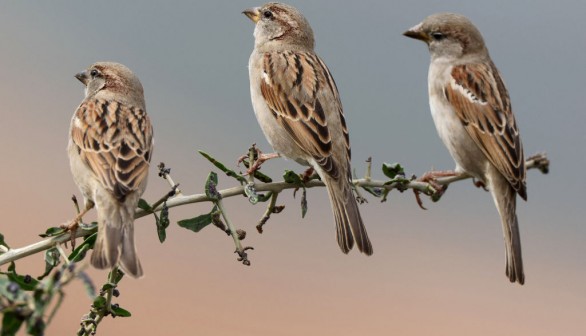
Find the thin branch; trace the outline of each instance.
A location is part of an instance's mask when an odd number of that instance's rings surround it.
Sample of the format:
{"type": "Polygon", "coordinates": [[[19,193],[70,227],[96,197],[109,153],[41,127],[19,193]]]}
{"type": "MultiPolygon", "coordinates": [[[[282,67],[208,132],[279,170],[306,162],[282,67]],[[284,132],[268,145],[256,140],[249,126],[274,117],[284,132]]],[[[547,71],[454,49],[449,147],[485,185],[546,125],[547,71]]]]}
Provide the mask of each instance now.
{"type": "Polygon", "coordinates": [[[284,206],[276,206],[276,204],[279,193],[272,193],[271,196],[270,201],[265,212],[256,227],[257,231],[262,234],[263,232],[263,227],[267,222],[270,218],[271,214],[276,213],[280,213],[284,208],[284,206]]]}
{"type": "MultiPolygon", "coordinates": [[[[8,252],[0,254],[0,266],[8,263],[48,249],[65,242],[70,239],[69,233],[57,236],[48,238],[24,247],[11,249],[8,252]]],[[[378,180],[374,180],[368,178],[356,179],[352,183],[357,187],[363,187],[378,188],[381,190],[389,190],[398,189],[402,190],[409,189],[417,190],[423,193],[429,193],[433,188],[429,183],[413,180],[405,184],[395,183],[387,184],[389,181],[378,180]]],[[[204,194],[194,194],[192,195],[177,195],[167,200],[166,204],[168,208],[176,207],[188,204],[204,202],[212,202],[213,200],[204,194]]],[[[294,189],[299,186],[282,181],[281,182],[263,183],[256,183],[255,188],[257,192],[269,192],[278,193],[286,189],[294,189]]],[[[544,153],[541,153],[527,158],[526,163],[527,169],[538,169],[543,173],[548,173],[549,161],[544,153]]],[[[245,186],[238,186],[218,191],[222,198],[244,195],[244,190],[245,186]]],[[[466,174],[462,174],[457,176],[436,179],[436,183],[443,186],[448,185],[452,183],[471,178],[466,174]]],[[[321,180],[312,180],[305,183],[306,188],[322,187],[326,185],[321,180]]],[[[139,209],[135,214],[135,218],[140,218],[152,213],[139,209]]],[[[81,229],[75,232],[75,237],[82,237],[92,233],[81,229]]],[[[157,211],[162,210],[162,203],[152,210],[157,211]]]]}
{"type": "Polygon", "coordinates": [[[123,274],[116,265],[111,270],[108,276],[107,288],[102,290],[100,297],[105,297],[105,301],[101,307],[96,307],[96,301],[95,299],[89,314],[82,319],[81,325],[77,335],[83,336],[88,335],[95,335],[97,330],[98,326],[105,316],[111,315],[116,318],[116,314],[112,306],[112,299],[118,283],[122,278],[123,274]]]}

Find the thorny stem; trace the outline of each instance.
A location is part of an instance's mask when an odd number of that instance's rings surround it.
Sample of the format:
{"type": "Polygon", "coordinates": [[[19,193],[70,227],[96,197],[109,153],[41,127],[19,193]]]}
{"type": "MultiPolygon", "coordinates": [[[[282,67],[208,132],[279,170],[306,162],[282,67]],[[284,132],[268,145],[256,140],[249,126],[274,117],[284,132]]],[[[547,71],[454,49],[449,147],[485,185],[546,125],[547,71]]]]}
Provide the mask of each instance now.
{"type": "MultiPolygon", "coordinates": [[[[56,245],[69,240],[70,236],[69,233],[57,236],[48,238],[24,247],[9,249],[8,252],[0,254],[0,266],[8,263],[48,249],[56,245]]],[[[414,189],[423,192],[429,192],[430,183],[415,181],[415,180],[405,184],[392,183],[387,185],[387,181],[379,180],[363,179],[354,179],[353,184],[358,187],[364,187],[379,188],[382,190],[391,190],[399,188],[403,189],[414,189]]],[[[171,208],[193,203],[208,202],[214,201],[204,194],[194,194],[192,195],[178,195],[170,199],[166,203],[167,207],[171,208]]],[[[541,153],[527,158],[526,163],[526,169],[538,169],[543,173],[548,173],[549,161],[545,154],[541,153]]],[[[256,192],[270,191],[278,193],[286,189],[294,189],[299,186],[282,181],[281,182],[263,183],[255,183],[256,192]]],[[[218,191],[222,198],[244,195],[244,186],[238,186],[218,191]]],[[[470,178],[466,173],[452,177],[439,178],[435,181],[440,185],[447,185],[462,180],[470,178]]],[[[312,180],[305,183],[305,188],[321,187],[325,186],[321,180],[312,180]]],[[[135,214],[135,219],[149,215],[151,213],[138,208],[135,214]]],[[[81,237],[86,236],[91,233],[83,230],[77,230],[75,237],[81,237]]],[[[162,210],[162,203],[156,207],[153,207],[153,211],[158,211],[162,210]]]]}
{"type": "Polygon", "coordinates": [[[164,163],[162,162],[158,165],[159,171],[159,176],[168,181],[168,182],[171,187],[175,191],[175,195],[183,195],[181,190],[178,188],[178,184],[175,184],[173,180],[170,175],[170,168],[166,168],[164,163]]]}
{"type": "Polygon", "coordinates": [[[256,228],[259,233],[263,233],[263,227],[269,219],[271,215],[275,212],[275,207],[279,193],[276,192],[271,195],[271,198],[269,203],[263,215],[263,216],[257,225],[256,228]]]}
{"type": "Polygon", "coordinates": [[[117,283],[116,279],[119,269],[116,265],[110,272],[108,278],[108,283],[112,285],[111,288],[106,289],[106,301],[105,306],[98,310],[91,309],[95,315],[92,319],[92,312],[90,312],[90,318],[82,320],[82,325],[78,335],[95,335],[98,326],[105,316],[109,314],[113,314],[111,308],[111,303],[113,295],[113,292],[116,287],[117,283]]]}
{"type": "MultiPolygon", "coordinates": [[[[249,149],[249,167],[253,167],[256,151],[256,146],[254,143],[249,149]]],[[[247,180],[248,178],[249,183],[254,183],[254,173],[250,173],[252,174],[248,174],[247,180]]]]}
{"type": "Polygon", "coordinates": [[[249,265],[250,264],[246,257],[245,249],[242,246],[236,229],[233,225],[228,218],[225,208],[221,199],[218,199],[215,203],[223,218],[234,241],[236,247],[236,251],[243,260],[242,260],[245,265],[249,265]]]}
{"type": "MultiPolygon", "coordinates": [[[[173,195],[178,195],[178,191],[177,193],[178,188],[178,184],[173,186],[172,187],[172,188],[170,192],[169,192],[164,196],[152,205],[152,209],[156,209],[168,200],[170,198],[175,196],[173,195]]],[[[137,217],[135,216],[135,218],[139,218],[137,217]]],[[[157,212],[155,211],[154,211],[152,212],[157,212]]],[[[162,211],[162,206],[161,209],[162,211]]]]}
{"type": "Polygon", "coordinates": [[[366,161],[367,165],[366,172],[364,178],[366,181],[370,181],[371,179],[372,161],[372,157],[369,157],[366,161]]]}

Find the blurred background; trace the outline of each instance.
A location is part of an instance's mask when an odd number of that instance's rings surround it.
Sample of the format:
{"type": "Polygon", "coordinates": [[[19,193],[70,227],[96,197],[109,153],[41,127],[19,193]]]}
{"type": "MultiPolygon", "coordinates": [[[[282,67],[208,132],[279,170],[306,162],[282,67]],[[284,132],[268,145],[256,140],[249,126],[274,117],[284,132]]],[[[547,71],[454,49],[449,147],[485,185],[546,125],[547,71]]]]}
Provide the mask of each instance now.
{"type": "MultiPolygon", "coordinates": [[[[325,189],[308,190],[309,212],[302,220],[298,200],[287,190],[278,200],[287,206],[282,214],[274,215],[260,236],[254,227],[266,208],[262,205],[253,206],[241,197],[227,199],[228,212],[237,226],[249,232],[244,244],[253,246],[250,268],[237,263],[232,240],[211,226],[196,235],[177,226],[176,221],[210,211],[211,204],[197,204],[171,209],[171,223],[165,244],[159,244],[152,216],[136,221],[137,242],[146,277],[140,280],[123,279],[116,302],[133,313],[131,318],[106,319],[99,327],[99,334],[246,335],[585,335],[586,238],[583,169],[586,165],[583,97],[586,86],[584,14],[586,3],[577,0],[467,1],[289,1],[306,15],[315,32],[317,53],[325,60],[337,81],[351,135],[354,168],[361,177],[368,157],[372,156],[378,179],[382,162],[401,162],[409,174],[420,174],[432,168],[452,169],[455,165],[437,135],[429,111],[427,96],[428,52],[424,44],[404,37],[400,34],[434,12],[451,11],[467,15],[483,33],[492,56],[508,86],[527,156],[545,150],[552,162],[550,175],[531,170],[527,177],[529,201],[518,203],[527,284],[510,284],[504,273],[504,247],[500,222],[490,196],[467,181],[454,184],[437,205],[425,199],[429,211],[420,210],[411,193],[393,192],[385,204],[373,198],[360,208],[376,253],[369,258],[354,251],[347,256],[340,253],[325,189]]],[[[262,4],[253,1],[209,1],[73,2],[4,1],[0,3],[0,189],[0,231],[13,248],[35,243],[47,227],[61,224],[75,216],[70,196],[80,194],[71,177],[65,149],[70,118],[83,97],[83,86],[72,76],[96,61],[116,61],[126,65],[138,75],[145,89],[147,108],[154,124],[156,143],[149,187],[143,198],[153,203],[168,190],[167,182],[157,177],[155,165],[164,160],[185,193],[201,193],[206,176],[213,167],[195,152],[203,149],[234,168],[237,158],[255,141],[264,151],[271,151],[255,119],[250,101],[247,65],[253,46],[253,25],[241,12],[246,8],[262,4]]],[[[68,286],[63,307],[47,331],[48,335],[74,335],[91,302],[80,283],[68,286]]],[[[45,265],[41,254],[17,262],[19,272],[40,275],[45,265]]],[[[263,166],[263,171],[278,178],[284,169],[304,170],[292,161],[273,160],[263,166]]],[[[106,281],[107,271],[88,271],[97,285],[106,281]]],[[[233,180],[220,176],[220,188],[236,186],[233,180]]]]}

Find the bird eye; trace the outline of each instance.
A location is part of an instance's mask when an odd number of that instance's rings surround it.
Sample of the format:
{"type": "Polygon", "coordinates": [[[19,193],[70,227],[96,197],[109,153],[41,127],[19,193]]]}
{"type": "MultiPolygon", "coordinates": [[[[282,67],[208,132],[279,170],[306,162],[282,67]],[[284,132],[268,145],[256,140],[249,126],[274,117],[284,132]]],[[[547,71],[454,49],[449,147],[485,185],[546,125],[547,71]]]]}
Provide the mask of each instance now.
{"type": "Polygon", "coordinates": [[[265,19],[272,19],[273,17],[273,13],[271,11],[267,10],[265,10],[262,14],[265,19]]]}
{"type": "Polygon", "coordinates": [[[432,38],[437,41],[439,41],[445,38],[445,35],[439,32],[435,32],[431,33],[432,38]]]}
{"type": "Polygon", "coordinates": [[[98,70],[94,69],[90,71],[90,74],[92,78],[94,78],[99,74],[98,70]]]}

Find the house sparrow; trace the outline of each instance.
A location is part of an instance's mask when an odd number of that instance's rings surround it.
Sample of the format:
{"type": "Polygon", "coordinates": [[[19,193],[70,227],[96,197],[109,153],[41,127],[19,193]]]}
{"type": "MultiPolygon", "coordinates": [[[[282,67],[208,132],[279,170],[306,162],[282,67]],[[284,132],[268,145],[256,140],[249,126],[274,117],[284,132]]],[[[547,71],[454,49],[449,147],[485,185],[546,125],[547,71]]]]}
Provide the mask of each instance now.
{"type": "Polygon", "coordinates": [[[511,282],[524,283],[524,277],[520,237],[516,211],[516,193],[526,201],[526,172],[522,145],[515,119],[512,112],[508,92],[495,65],[492,61],[479,31],[468,19],[460,15],[449,13],[441,13],[430,16],[404,33],[405,36],[421,40],[428,45],[431,56],[428,80],[430,107],[433,119],[440,137],[456,162],[455,173],[466,173],[482,182],[489,188],[501,218],[506,248],[506,274],[511,282]]]}
{"type": "Polygon", "coordinates": [[[262,6],[246,10],[242,12],[256,24],[254,32],[255,46],[249,61],[249,72],[252,103],[258,121],[269,143],[280,154],[297,162],[314,168],[327,188],[337,228],[337,240],[342,251],[348,254],[356,241],[359,251],[371,256],[373,251],[354,196],[351,183],[350,149],[349,136],[337,88],[330,72],[323,61],[314,53],[314,39],[313,32],[307,20],[296,8],[280,3],[269,3],[262,6]]]}
{"type": "Polygon", "coordinates": [[[79,80],[85,85],[85,98],[74,113],[70,127],[68,153],[73,179],[82,192],[88,210],[95,203],[98,220],[98,234],[91,260],[92,265],[99,269],[112,268],[119,262],[122,269],[135,278],[142,277],[143,271],[135,248],[133,223],[135,211],[140,197],[146,188],[148,172],[153,146],[153,131],[149,118],[146,113],[143,88],[138,78],[125,66],[117,63],[99,62],[75,76],[79,80]]]}

